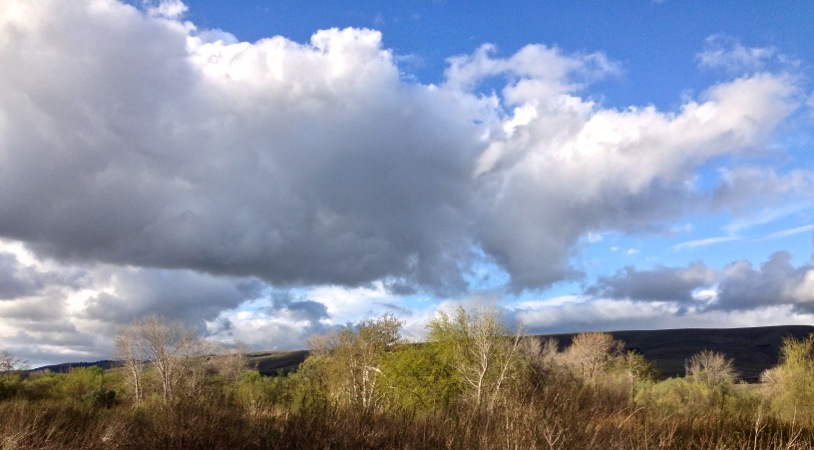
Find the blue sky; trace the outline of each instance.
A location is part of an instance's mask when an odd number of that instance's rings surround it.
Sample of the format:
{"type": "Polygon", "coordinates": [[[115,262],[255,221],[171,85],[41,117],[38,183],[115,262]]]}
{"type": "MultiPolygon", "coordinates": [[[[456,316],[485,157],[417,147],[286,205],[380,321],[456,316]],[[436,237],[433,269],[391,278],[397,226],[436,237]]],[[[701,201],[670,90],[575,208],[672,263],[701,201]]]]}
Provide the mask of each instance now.
{"type": "Polygon", "coordinates": [[[216,342],[244,341],[253,349],[303,348],[307,336],[383,313],[397,314],[411,339],[421,339],[424,323],[439,309],[479,301],[497,301],[508,324],[520,323],[532,333],[649,328],[748,326],[814,322],[813,202],[814,78],[814,5],[810,2],[529,2],[302,2],[138,0],[10,1],[0,6],[0,345],[36,363],[112,357],[111,338],[120,324],[153,313],[185,320],[216,342]]]}

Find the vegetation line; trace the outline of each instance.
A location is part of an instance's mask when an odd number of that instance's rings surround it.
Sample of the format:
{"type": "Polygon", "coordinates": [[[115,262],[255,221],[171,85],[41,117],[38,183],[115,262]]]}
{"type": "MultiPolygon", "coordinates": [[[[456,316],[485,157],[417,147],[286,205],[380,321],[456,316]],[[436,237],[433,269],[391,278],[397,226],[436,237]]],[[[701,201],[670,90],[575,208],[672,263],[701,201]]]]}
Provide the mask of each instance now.
{"type": "Polygon", "coordinates": [[[401,338],[401,322],[389,314],[309,339],[310,354],[297,370],[266,378],[251,366],[244,348],[217,349],[181,323],[154,316],[123,326],[115,340],[122,366],[107,370],[97,366],[76,368],[67,373],[43,372],[23,377],[24,362],[7,352],[0,352],[0,449],[322,449],[326,448],[483,449],[635,449],[814,448],[814,336],[785,339],[779,364],[761,374],[759,384],[740,383],[732,359],[716,351],[703,351],[688,358],[685,376],[659,379],[652,363],[609,333],[585,333],[574,336],[563,349],[557,341],[511,333],[504,327],[494,306],[480,305],[438,314],[428,323],[425,344],[415,345],[401,338]]]}

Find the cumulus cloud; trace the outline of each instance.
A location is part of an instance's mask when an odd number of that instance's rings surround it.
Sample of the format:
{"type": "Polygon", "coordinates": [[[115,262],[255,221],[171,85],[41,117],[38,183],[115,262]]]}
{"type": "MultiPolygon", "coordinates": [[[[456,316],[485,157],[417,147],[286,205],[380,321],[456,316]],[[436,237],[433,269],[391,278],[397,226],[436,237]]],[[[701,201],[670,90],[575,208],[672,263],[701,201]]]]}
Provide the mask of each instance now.
{"type": "Polygon", "coordinates": [[[768,259],[756,269],[749,260],[740,260],[730,263],[720,270],[711,268],[700,262],[690,264],[685,267],[658,267],[648,270],[640,270],[633,267],[626,267],[610,277],[601,277],[585,290],[586,299],[609,301],[630,301],[636,303],[662,302],[682,313],[691,310],[700,313],[719,310],[731,312],[736,311],[751,311],[765,308],[784,307],[801,314],[814,314],[814,266],[810,261],[795,267],[792,263],[792,255],[786,251],[779,251],[770,255],[768,259]]]}
{"type": "Polygon", "coordinates": [[[773,254],[756,270],[749,261],[739,261],[731,264],[724,269],[724,278],[719,288],[717,308],[725,310],[747,310],[762,306],[783,304],[792,306],[796,309],[809,313],[814,312],[814,297],[812,289],[814,285],[814,267],[809,263],[795,268],[791,263],[792,255],[784,250],[773,254]]]}
{"type": "Polygon", "coordinates": [[[617,298],[624,298],[636,301],[658,301],[691,302],[695,290],[712,285],[717,279],[717,271],[699,262],[692,264],[685,268],[658,267],[652,270],[641,271],[631,266],[626,267],[610,277],[601,277],[598,282],[585,291],[589,294],[617,298]]]}
{"type": "Polygon", "coordinates": [[[576,275],[566,263],[576,241],[591,231],[608,229],[626,232],[660,226],[706,201],[705,196],[692,186],[696,169],[711,159],[725,155],[745,154],[761,145],[781,119],[793,111],[795,87],[783,76],[761,74],[717,85],[702,95],[700,101],[688,101],[678,113],[663,113],[653,107],[631,108],[621,111],[602,109],[567,92],[539,97],[518,85],[512,94],[534,108],[533,119],[507,136],[494,139],[480,161],[481,200],[488,205],[478,222],[478,242],[509,272],[516,287],[525,288],[545,286],[576,275]]]}
{"type": "Polygon", "coordinates": [[[36,252],[68,261],[92,261],[240,276],[256,276],[282,286],[333,284],[352,286],[383,280],[443,293],[461,292],[467,287],[462,272],[472,262],[472,246],[480,246],[506,270],[517,288],[540,288],[577,274],[565,261],[580,236],[598,229],[629,229],[676,215],[693,194],[684,187],[694,168],[711,158],[756,146],[791,109],[792,83],[781,76],[761,74],[718,85],[674,114],[647,107],[618,111],[605,109],[574,94],[590,80],[618,71],[602,54],[572,55],[540,45],[529,45],[508,58],[493,57],[490,46],[451,60],[444,87],[402,82],[391,52],[382,48],[379,32],[361,29],[318,31],[307,45],[276,37],[253,43],[207,42],[173,19],[177,2],[163,2],[154,7],[167,10],[160,20],[117,2],[70,2],[10,3],[4,16],[0,105],[2,160],[0,171],[0,234],[23,241],[36,252]],[[500,99],[480,97],[472,91],[484,77],[508,78],[500,99]],[[501,104],[515,109],[504,115],[501,104]]]}
{"type": "Polygon", "coordinates": [[[279,284],[333,283],[355,285],[393,276],[438,289],[459,289],[464,285],[456,266],[469,252],[464,228],[470,199],[469,170],[480,146],[472,120],[479,113],[448,95],[423,86],[401,83],[390,53],[380,48],[380,33],[368,30],[329,30],[316,33],[310,44],[302,45],[278,37],[251,44],[206,43],[192,36],[178,23],[153,20],[124,5],[106,1],[101,11],[82,1],[63,6],[72,14],[51,14],[55,4],[25,5],[25,23],[16,23],[14,15],[4,15],[6,36],[19,35],[20,45],[3,45],[3,88],[2,188],[0,233],[25,241],[38,252],[63,259],[194,270],[233,275],[256,275],[279,284]],[[42,17],[43,27],[31,26],[31,17],[42,17]],[[47,53],[46,62],[31,55],[47,53]]]}
{"type": "Polygon", "coordinates": [[[329,318],[327,308],[325,304],[311,300],[306,297],[297,297],[288,292],[275,292],[272,296],[272,304],[269,308],[268,312],[272,315],[297,320],[307,320],[311,322],[317,322],[321,320],[329,318]]]}
{"type": "Polygon", "coordinates": [[[21,265],[14,254],[8,253],[0,253],[0,300],[8,300],[33,295],[40,291],[45,284],[37,272],[21,265]]]}
{"type": "Polygon", "coordinates": [[[246,301],[254,300],[260,296],[263,286],[258,280],[235,280],[223,277],[217,278],[186,270],[147,269],[129,269],[110,268],[94,271],[95,285],[106,287],[102,291],[87,298],[81,313],[84,317],[118,323],[125,323],[137,317],[153,314],[158,314],[172,319],[185,319],[193,323],[216,317],[220,311],[234,308],[246,301]]]}
{"type": "Polygon", "coordinates": [[[142,0],[143,5],[146,9],[148,15],[152,17],[161,17],[169,19],[180,19],[188,11],[188,7],[180,0],[142,0]]]}
{"type": "Polygon", "coordinates": [[[736,39],[730,36],[722,34],[718,34],[707,37],[704,50],[695,56],[701,68],[720,70],[735,74],[756,72],[764,69],[770,60],[779,56],[783,59],[782,55],[777,55],[777,49],[773,47],[745,47],[736,39]]]}
{"type": "MultiPolygon", "coordinates": [[[[582,275],[570,262],[582,243],[606,232],[630,233],[667,229],[677,217],[703,208],[748,209],[747,170],[720,171],[720,187],[711,194],[694,185],[698,170],[717,158],[744,157],[760,151],[801,102],[794,76],[755,70],[715,85],[669,112],[645,105],[611,110],[584,93],[593,81],[622,74],[621,65],[602,53],[575,53],[536,43],[504,57],[490,44],[449,59],[442,84],[426,85],[401,75],[397,56],[383,46],[379,31],[353,28],[316,31],[307,44],[276,36],[248,44],[221,30],[204,30],[181,20],[187,7],[178,0],[148,1],[140,9],[113,0],[11,1],[0,3],[0,240],[19,242],[40,265],[30,265],[17,253],[0,253],[0,308],[14,320],[0,326],[0,336],[18,342],[76,342],[79,348],[91,348],[131,317],[153,312],[205,324],[212,335],[276,339],[284,346],[302,341],[303,334],[372,312],[403,309],[397,297],[404,294],[464,295],[471,289],[469,276],[486,261],[507,276],[507,287],[515,292],[538,290],[582,275]],[[28,327],[35,318],[66,335],[35,334],[28,327]]],[[[692,287],[708,281],[709,269],[702,266],[648,273],[631,268],[602,280],[595,294],[685,301],[692,287]],[[654,287],[661,282],[674,282],[673,296],[654,287]]],[[[765,186],[756,195],[772,200],[808,185],[809,173],[770,175],[760,173],[765,186]]],[[[734,58],[745,67],[765,56],[747,52],[752,58],[734,58]]]]}

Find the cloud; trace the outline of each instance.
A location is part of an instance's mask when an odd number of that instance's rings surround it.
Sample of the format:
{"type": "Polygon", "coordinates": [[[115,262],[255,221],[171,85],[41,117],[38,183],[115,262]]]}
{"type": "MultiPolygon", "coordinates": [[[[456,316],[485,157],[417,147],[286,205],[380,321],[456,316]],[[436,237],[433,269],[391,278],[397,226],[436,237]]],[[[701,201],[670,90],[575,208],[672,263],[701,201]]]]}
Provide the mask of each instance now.
{"type": "Polygon", "coordinates": [[[618,72],[618,65],[600,53],[569,55],[556,48],[530,44],[507,58],[495,57],[491,46],[451,59],[443,87],[402,82],[391,52],[382,48],[380,32],[362,29],[322,30],[304,45],[277,36],[251,44],[204,40],[192,26],[170,20],[180,8],[176,1],[157,4],[168,11],[160,19],[112,1],[94,2],[14,4],[21,14],[3,14],[0,83],[2,164],[0,168],[0,235],[24,241],[35,252],[65,261],[98,262],[262,279],[278,286],[339,285],[352,287],[378,281],[447,295],[467,290],[464,273],[474,260],[471,248],[479,246],[509,273],[516,289],[539,288],[579,275],[566,261],[582,235],[599,230],[655,226],[685,210],[695,194],[684,187],[694,170],[709,159],[757,146],[792,109],[793,84],[782,76],[762,74],[711,87],[698,101],[688,101],[676,115],[649,107],[615,111],[575,95],[590,81],[618,72]],[[499,99],[479,96],[473,91],[484,78],[497,76],[508,79],[499,99]]]}
{"type": "Polygon", "coordinates": [[[792,255],[785,251],[774,252],[757,270],[747,261],[739,261],[731,264],[724,269],[724,278],[719,288],[717,308],[729,311],[738,310],[747,310],[762,306],[773,305],[791,305],[797,310],[809,313],[814,312],[814,297],[812,289],[814,285],[814,267],[810,263],[797,267],[791,266],[792,255]]]}
{"type": "Polygon", "coordinates": [[[685,303],[693,301],[693,291],[714,284],[717,278],[716,271],[702,263],[698,262],[691,264],[685,268],[658,267],[652,270],[640,271],[631,266],[626,267],[610,277],[602,277],[592,286],[587,289],[585,293],[596,296],[626,299],[637,301],[656,301],[685,303]]]}
{"type": "Polygon", "coordinates": [[[530,305],[523,309],[513,309],[512,312],[523,321],[530,333],[555,333],[599,331],[667,329],[674,328],[701,328],[746,327],[797,324],[810,324],[814,319],[814,315],[794,310],[786,305],[767,306],[744,311],[702,310],[694,310],[684,311],[677,306],[667,303],[646,303],[614,299],[604,299],[587,302],[573,303],[554,308],[546,307],[544,301],[535,306],[530,305]]]}
{"type": "Polygon", "coordinates": [[[193,323],[216,317],[220,311],[235,308],[244,302],[252,300],[260,296],[263,286],[258,280],[239,280],[222,277],[213,277],[186,270],[148,269],[127,269],[111,268],[94,271],[96,285],[106,287],[101,292],[86,299],[81,314],[87,318],[122,323],[129,322],[132,318],[153,314],[157,314],[173,319],[185,319],[193,323]]]}
{"type": "Polygon", "coordinates": [[[506,136],[493,139],[480,161],[481,200],[487,213],[479,217],[477,237],[486,252],[492,255],[511,274],[514,285],[520,289],[544,286],[579,275],[566,263],[579,237],[596,230],[633,231],[663,227],[668,221],[708,203],[707,196],[692,187],[695,171],[709,160],[726,155],[747,155],[750,149],[760,147],[779,121],[793,110],[795,89],[785,77],[762,74],[713,86],[696,101],[688,101],[677,114],[659,112],[654,107],[632,108],[621,111],[597,108],[593,103],[576,98],[568,92],[542,97],[536,95],[536,89],[514,88],[513,97],[534,108],[533,118],[506,136]]]}
{"type": "Polygon", "coordinates": [[[633,267],[626,267],[610,277],[601,277],[585,290],[586,299],[619,301],[623,300],[641,303],[665,302],[678,313],[684,314],[687,310],[697,313],[717,311],[748,311],[781,306],[789,308],[799,314],[814,314],[814,266],[809,262],[796,267],[791,264],[792,256],[788,251],[779,251],[772,254],[759,268],[755,268],[751,262],[746,260],[735,261],[720,269],[714,269],[700,262],[690,264],[685,267],[659,267],[649,270],[639,270],[633,267]]]}
{"type": "Polygon", "coordinates": [[[327,307],[322,303],[311,300],[306,297],[295,297],[289,292],[276,292],[272,294],[272,304],[268,310],[270,315],[287,318],[293,320],[306,320],[316,322],[329,317],[327,307]]]}
{"type": "Polygon", "coordinates": [[[516,104],[516,89],[535,89],[537,94],[558,94],[566,91],[578,89],[593,81],[611,75],[618,74],[621,70],[619,64],[608,59],[606,55],[599,53],[568,55],[557,48],[537,44],[527,45],[508,58],[493,58],[498,49],[492,44],[483,44],[472,55],[461,55],[448,58],[448,66],[444,73],[446,86],[454,90],[470,91],[478,87],[484,79],[501,75],[510,81],[503,93],[510,104],[516,104]]]}
{"type": "Polygon", "coordinates": [[[716,210],[729,212],[733,219],[724,227],[726,232],[734,235],[759,225],[770,223],[811,208],[814,204],[814,199],[811,194],[814,183],[814,171],[799,168],[780,173],[774,168],[742,165],[731,168],[720,168],[718,182],[712,193],[712,207],[716,210]]]}
{"type": "Polygon", "coordinates": [[[20,265],[15,255],[10,253],[0,253],[0,300],[8,300],[33,295],[40,291],[44,285],[43,280],[40,279],[39,274],[29,268],[20,265]]]}
{"type": "Polygon", "coordinates": [[[188,7],[180,0],[142,0],[143,5],[146,9],[148,15],[152,17],[159,17],[174,20],[180,19],[188,11],[188,7]]]}
{"type": "MultiPolygon", "coordinates": [[[[810,172],[732,167],[713,174],[714,191],[702,190],[695,182],[712,161],[747,158],[771,146],[773,134],[802,102],[794,75],[755,70],[711,87],[670,111],[650,106],[607,108],[587,93],[592,82],[621,74],[624,68],[602,52],[572,52],[536,43],[504,56],[487,43],[468,55],[451,56],[441,84],[425,85],[400,73],[400,56],[383,47],[381,33],[368,29],[320,29],[304,44],[278,36],[247,43],[222,30],[205,30],[182,20],[187,6],[176,0],[142,3],[141,9],[111,0],[11,1],[0,3],[0,242],[19,242],[20,253],[0,249],[1,337],[33,355],[57,354],[70,344],[42,350],[50,342],[76,343],[71,355],[108,348],[115,325],[150,312],[203,324],[214,338],[273,339],[280,347],[301,345],[304,334],[383,311],[398,311],[415,325],[426,311],[416,312],[399,299],[411,294],[453,298],[472,294],[472,275],[488,265],[507,280],[501,288],[516,293],[542,290],[583,276],[571,263],[584,244],[604,234],[667,231],[685,214],[709,210],[738,211],[738,220],[750,220],[791,197],[806,203],[810,172]]],[[[707,279],[708,267],[646,271],[630,268],[602,280],[595,293],[687,301],[687,293],[707,279]],[[653,286],[657,280],[671,281],[678,292],[671,297],[653,286]]]]}
{"type": "Polygon", "coordinates": [[[258,276],[280,285],[334,284],[357,285],[392,276],[441,291],[465,286],[456,264],[467,257],[469,245],[464,232],[470,200],[470,170],[481,144],[471,120],[480,113],[447,93],[401,82],[389,52],[381,49],[380,33],[369,30],[328,30],[315,33],[310,44],[302,45],[277,37],[250,44],[201,41],[176,22],[152,19],[113,1],[97,12],[85,1],[63,6],[71,13],[55,14],[55,2],[25,6],[25,24],[4,14],[6,35],[15,29],[24,44],[2,46],[3,125],[0,212],[9,219],[0,223],[0,234],[25,241],[34,251],[64,260],[95,261],[242,276],[258,276]]]}
{"type": "Polygon", "coordinates": [[[814,228],[814,224],[811,224],[774,232],[763,238],[763,239],[768,240],[772,240],[784,238],[789,236],[793,236],[799,234],[811,232],[814,228]]]}
{"type": "Polygon", "coordinates": [[[766,67],[768,61],[781,55],[777,55],[777,49],[773,47],[755,48],[744,47],[733,37],[721,34],[706,37],[704,50],[696,55],[700,68],[722,70],[732,74],[751,73],[761,71],[766,67]]]}
{"type": "Polygon", "coordinates": [[[705,247],[722,243],[730,242],[739,240],[741,238],[737,236],[719,236],[717,237],[707,238],[683,242],[673,246],[673,249],[677,251],[680,250],[691,249],[701,247],[705,247]]]}

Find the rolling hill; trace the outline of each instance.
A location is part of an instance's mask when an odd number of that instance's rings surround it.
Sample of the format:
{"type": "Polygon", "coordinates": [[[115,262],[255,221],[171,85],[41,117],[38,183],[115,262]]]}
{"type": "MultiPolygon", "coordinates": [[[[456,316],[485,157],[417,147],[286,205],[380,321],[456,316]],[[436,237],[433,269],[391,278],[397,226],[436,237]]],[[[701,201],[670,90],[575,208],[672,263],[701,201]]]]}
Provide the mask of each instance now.
{"type": "MultiPolygon", "coordinates": [[[[783,340],[788,337],[803,338],[814,332],[814,326],[797,325],[743,328],[641,330],[615,331],[609,333],[626,344],[626,349],[638,351],[656,366],[665,378],[684,375],[685,361],[694,354],[704,350],[720,352],[733,359],[735,367],[743,381],[756,383],[761,372],[778,364],[783,340]]],[[[283,372],[294,371],[310,352],[303,350],[297,351],[278,351],[256,352],[247,354],[248,363],[264,375],[273,376],[283,372]]],[[[97,365],[107,368],[114,367],[115,361],[98,361],[100,362],[70,363],[39,367],[28,372],[47,370],[54,372],[67,372],[73,367],[82,367],[97,365]]],[[[568,346],[576,333],[563,334],[537,335],[538,338],[556,338],[562,349],[568,346]]]]}

